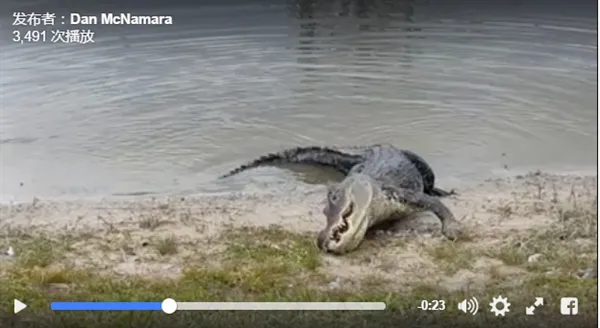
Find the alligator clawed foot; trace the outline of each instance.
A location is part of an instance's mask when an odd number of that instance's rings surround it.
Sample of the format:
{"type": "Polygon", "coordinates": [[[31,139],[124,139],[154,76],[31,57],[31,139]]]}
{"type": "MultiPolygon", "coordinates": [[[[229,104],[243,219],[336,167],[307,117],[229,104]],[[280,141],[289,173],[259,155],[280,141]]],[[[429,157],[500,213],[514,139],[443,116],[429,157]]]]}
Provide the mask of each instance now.
{"type": "Polygon", "coordinates": [[[452,220],[450,221],[444,222],[442,226],[442,234],[448,239],[453,241],[458,239],[461,235],[462,230],[462,226],[461,223],[456,220],[452,220]]]}

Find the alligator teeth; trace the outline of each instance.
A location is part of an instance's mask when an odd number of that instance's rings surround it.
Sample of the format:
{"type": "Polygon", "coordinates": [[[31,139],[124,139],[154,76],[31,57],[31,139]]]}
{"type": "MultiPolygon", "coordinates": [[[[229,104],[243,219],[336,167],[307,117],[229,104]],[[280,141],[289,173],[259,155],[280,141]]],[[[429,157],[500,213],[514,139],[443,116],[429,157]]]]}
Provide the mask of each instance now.
{"type": "Polygon", "coordinates": [[[344,221],[353,214],[354,210],[354,202],[350,202],[350,203],[344,212],[343,211],[342,218],[344,221]]]}
{"type": "Polygon", "coordinates": [[[338,242],[341,240],[341,236],[344,232],[348,231],[349,227],[349,226],[346,220],[342,220],[342,222],[332,230],[332,239],[338,242]]]}
{"type": "Polygon", "coordinates": [[[333,230],[332,239],[333,239],[337,242],[339,242],[341,239],[341,234],[338,228],[336,228],[333,230]]]}
{"type": "Polygon", "coordinates": [[[347,231],[348,231],[349,226],[347,221],[344,219],[343,219],[341,224],[340,225],[338,229],[339,229],[341,233],[343,233],[347,231]]]}

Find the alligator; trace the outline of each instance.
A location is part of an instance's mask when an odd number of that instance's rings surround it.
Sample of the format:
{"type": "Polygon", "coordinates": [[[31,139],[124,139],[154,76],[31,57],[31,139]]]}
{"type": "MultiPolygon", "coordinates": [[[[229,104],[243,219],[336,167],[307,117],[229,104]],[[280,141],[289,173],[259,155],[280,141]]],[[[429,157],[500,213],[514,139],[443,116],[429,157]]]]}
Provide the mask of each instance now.
{"type": "Polygon", "coordinates": [[[368,146],[340,148],[312,146],[292,148],[262,156],[223,175],[219,178],[226,178],[250,169],[265,166],[276,166],[286,164],[303,164],[333,168],[344,175],[343,181],[328,187],[326,205],[323,212],[327,220],[326,227],[318,233],[317,246],[323,251],[336,254],[344,254],[357,249],[364,239],[368,230],[384,223],[396,222],[410,213],[429,211],[436,215],[442,224],[442,235],[451,240],[455,240],[460,233],[460,224],[449,209],[438,198],[456,194],[454,190],[448,191],[435,187],[435,177],[432,169],[425,160],[412,151],[401,149],[389,144],[376,144],[368,146]]]}

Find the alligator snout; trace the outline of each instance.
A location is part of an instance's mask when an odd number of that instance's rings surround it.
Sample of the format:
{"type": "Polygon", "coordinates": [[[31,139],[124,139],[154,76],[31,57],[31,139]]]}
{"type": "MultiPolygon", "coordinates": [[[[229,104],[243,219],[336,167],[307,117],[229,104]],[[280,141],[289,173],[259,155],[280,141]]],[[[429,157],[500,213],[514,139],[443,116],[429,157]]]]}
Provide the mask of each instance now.
{"type": "Polygon", "coordinates": [[[327,242],[329,241],[329,235],[327,231],[325,230],[323,230],[319,232],[317,239],[317,247],[322,250],[326,251],[327,242]]]}

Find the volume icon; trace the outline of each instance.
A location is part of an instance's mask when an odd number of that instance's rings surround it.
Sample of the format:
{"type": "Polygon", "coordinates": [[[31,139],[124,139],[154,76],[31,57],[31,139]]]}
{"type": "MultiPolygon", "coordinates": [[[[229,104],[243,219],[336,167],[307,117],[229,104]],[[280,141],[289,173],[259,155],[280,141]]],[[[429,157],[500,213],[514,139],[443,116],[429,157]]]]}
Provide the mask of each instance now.
{"type": "Polygon", "coordinates": [[[469,313],[473,315],[475,315],[478,311],[479,305],[477,300],[475,297],[471,297],[473,298],[463,300],[459,303],[458,304],[458,309],[464,312],[465,313],[469,313]]]}

